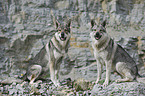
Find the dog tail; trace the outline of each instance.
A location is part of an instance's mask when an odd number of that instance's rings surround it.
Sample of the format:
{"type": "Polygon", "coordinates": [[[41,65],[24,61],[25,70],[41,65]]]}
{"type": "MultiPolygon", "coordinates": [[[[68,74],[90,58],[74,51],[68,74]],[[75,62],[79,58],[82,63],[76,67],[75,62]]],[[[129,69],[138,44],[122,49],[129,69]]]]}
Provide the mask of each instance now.
{"type": "Polygon", "coordinates": [[[137,76],[136,80],[139,82],[144,83],[145,85],[145,77],[143,77],[137,76]]]}

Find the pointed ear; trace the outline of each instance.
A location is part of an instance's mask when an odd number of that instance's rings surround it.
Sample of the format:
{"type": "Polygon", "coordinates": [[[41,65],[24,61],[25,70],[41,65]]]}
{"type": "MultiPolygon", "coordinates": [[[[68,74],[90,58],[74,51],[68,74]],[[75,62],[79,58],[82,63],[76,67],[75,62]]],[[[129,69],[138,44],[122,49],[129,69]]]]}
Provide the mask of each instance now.
{"type": "Polygon", "coordinates": [[[57,19],[55,22],[55,26],[57,30],[58,26],[60,26],[60,24],[57,19]]]}
{"type": "Polygon", "coordinates": [[[106,26],[106,20],[104,20],[101,25],[105,28],[106,26]]]}
{"type": "Polygon", "coordinates": [[[71,19],[70,18],[67,22],[66,26],[69,27],[70,27],[71,23],[71,19]]]}
{"type": "Polygon", "coordinates": [[[95,24],[96,24],[94,20],[91,20],[91,27],[92,29],[95,24]]]}

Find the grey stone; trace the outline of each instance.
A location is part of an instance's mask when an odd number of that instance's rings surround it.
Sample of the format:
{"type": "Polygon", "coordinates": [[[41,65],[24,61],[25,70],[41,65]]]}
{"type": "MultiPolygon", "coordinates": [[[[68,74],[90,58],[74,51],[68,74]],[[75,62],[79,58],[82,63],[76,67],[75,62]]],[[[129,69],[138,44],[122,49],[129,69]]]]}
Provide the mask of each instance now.
{"type": "MultiPolygon", "coordinates": [[[[16,78],[26,73],[26,70],[28,66],[28,60],[36,56],[36,55],[41,49],[52,37],[56,31],[54,26],[53,17],[54,16],[62,22],[63,20],[68,18],[72,19],[71,28],[72,39],[71,43],[72,43],[71,47],[69,48],[68,57],[66,57],[64,62],[61,65],[60,76],[62,81],[66,78],[71,77],[72,80],[76,80],[80,77],[91,82],[95,81],[97,77],[97,68],[93,54],[89,34],[91,31],[90,20],[95,19],[99,23],[106,19],[107,19],[107,31],[110,36],[118,43],[133,57],[136,62],[139,69],[139,73],[144,76],[145,56],[145,25],[145,7],[144,0],[126,0],[128,1],[120,0],[2,0],[0,3],[0,82],[9,77],[14,77],[16,78]]],[[[97,88],[102,88],[98,86],[96,89],[99,90],[99,93],[93,93],[100,95],[128,95],[135,94],[133,95],[145,94],[139,88],[138,93],[135,93],[137,89],[139,83],[134,83],[133,91],[129,93],[130,89],[124,90],[124,86],[133,86],[132,83],[125,85],[122,84],[123,89],[119,89],[120,84],[112,83],[118,78],[120,78],[120,76],[111,73],[111,84],[107,87],[108,89],[97,89],[97,88]],[[116,93],[122,90],[125,92],[116,93]],[[114,88],[115,85],[119,87],[114,88]]],[[[103,81],[105,77],[105,68],[104,68],[101,81],[103,81]]],[[[18,92],[14,90],[9,93],[12,95],[18,92]]],[[[41,94],[44,91],[40,90],[41,94]]],[[[47,92],[48,93],[44,95],[52,94],[47,92]]],[[[24,94],[21,91],[20,94],[24,94]]]]}
{"type": "Polygon", "coordinates": [[[118,83],[113,83],[105,88],[103,88],[103,87],[99,85],[95,85],[93,89],[92,90],[91,95],[102,95],[100,94],[104,95],[108,95],[106,96],[113,95],[122,95],[120,94],[124,95],[122,94],[135,95],[144,94],[144,92],[143,92],[141,92],[141,90],[143,91],[144,89],[144,87],[145,85],[141,83],[131,82],[127,82],[129,83],[124,83],[116,84],[118,83]],[[141,93],[139,93],[139,91],[140,91],[141,93]]]}

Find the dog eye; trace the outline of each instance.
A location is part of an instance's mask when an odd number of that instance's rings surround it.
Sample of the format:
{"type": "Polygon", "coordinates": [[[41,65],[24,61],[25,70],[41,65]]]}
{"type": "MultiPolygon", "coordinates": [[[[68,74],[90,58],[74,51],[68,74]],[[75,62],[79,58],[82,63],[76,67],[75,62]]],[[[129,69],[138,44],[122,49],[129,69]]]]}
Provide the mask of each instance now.
{"type": "Polygon", "coordinates": [[[69,33],[70,33],[70,31],[66,31],[69,33]]]}
{"type": "Polygon", "coordinates": [[[65,29],[65,33],[66,32],[70,33],[70,28],[66,28],[68,29],[65,29]]]}
{"type": "Polygon", "coordinates": [[[58,29],[58,31],[61,31],[61,29],[58,29]]]}
{"type": "Polygon", "coordinates": [[[102,30],[101,28],[100,32],[104,31],[102,30]]]}
{"type": "Polygon", "coordinates": [[[100,29],[100,32],[104,32],[105,30],[104,29],[100,29]]]}
{"type": "Polygon", "coordinates": [[[92,29],[92,31],[96,31],[96,29],[92,29]]]}

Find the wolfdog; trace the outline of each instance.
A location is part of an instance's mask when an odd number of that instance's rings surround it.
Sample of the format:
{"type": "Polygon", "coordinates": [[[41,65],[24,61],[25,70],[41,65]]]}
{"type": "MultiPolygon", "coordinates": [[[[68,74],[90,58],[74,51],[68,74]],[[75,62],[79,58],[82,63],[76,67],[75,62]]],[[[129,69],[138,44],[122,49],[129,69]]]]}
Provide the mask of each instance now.
{"type": "Polygon", "coordinates": [[[90,38],[91,36],[93,50],[95,59],[96,59],[97,65],[97,70],[98,70],[96,83],[98,83],[98,82],[100,79],[102,71],[102,67],[104,63],[106,66],[106,78],[104,83],[103,86],[107,86],[109,83],[110,76],[111,70],[116,71],[124,78],[122,79],[117,79],[116,82],[118,82],[133,81],[135,79],[140,82],[144,82],[145,84],[145,81],[142,81],[139,74],[138,73],[138,69],[136,64],[132,57],[119,45],[116,43],[114,41],[106,32],[106,21],[99,25],[93,20],[91,22],[91,26],[92,32],[90,34],[90,38]]]}
{"type": "Polygon", "coordinates": [[[56,32],[55,34],[50,40],[41,50],[35,57],[35,58],[31,60],[30,65],[32,65],[28,68],[26,76],[30,81],[30,84],[33,84],[36,79],[44,75],[48,74],[48,70],[50,72],[50,76],[51,80],[54,84],[56,86],[60,86],[59,77],[58,75],[61,62],[65,55],[68,51],[70,39],[71,36],[70,29],[71,20],[68,20],[66,24],[62,24],[57,21],[59,20],[55,20],[56,32]],[[44,59],[48,61],[49,62],[44,62],[43,58],[44,59]]]}

